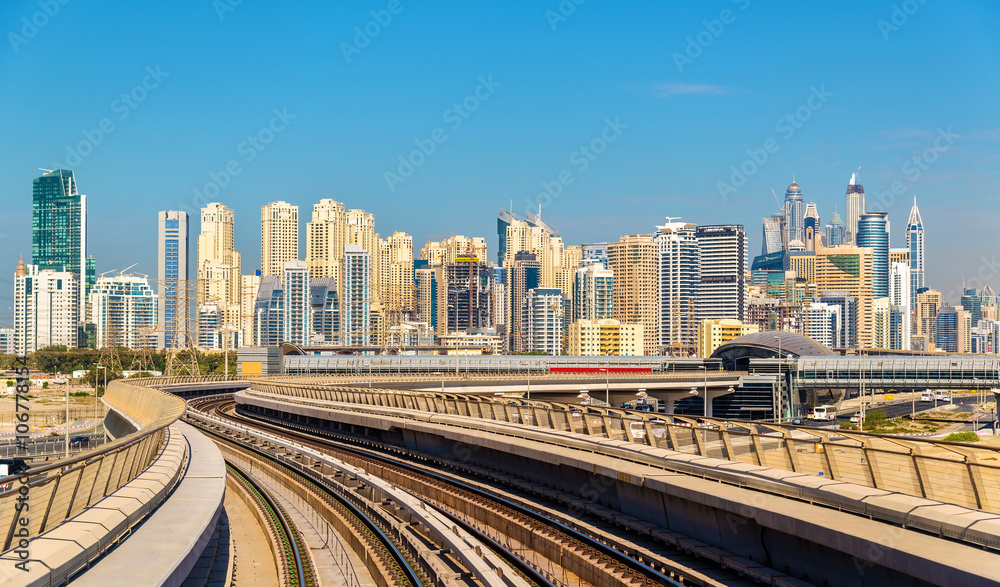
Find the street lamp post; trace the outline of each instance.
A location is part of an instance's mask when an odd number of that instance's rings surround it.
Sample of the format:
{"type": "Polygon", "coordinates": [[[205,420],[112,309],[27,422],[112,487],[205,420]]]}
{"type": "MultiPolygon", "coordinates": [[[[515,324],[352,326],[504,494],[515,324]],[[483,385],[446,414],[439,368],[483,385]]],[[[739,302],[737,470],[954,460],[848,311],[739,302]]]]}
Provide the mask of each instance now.
{"type": "Polygon", "coordinates": [[[530,400],[530,374],[531,370],[529,361],[521,361],[521,364],[526,367],[527,377],[527,397],[526,399],[530,400]]]}
{"type": "Polygon", "coordinates": [[[69,393],[68,378],[66,379],[58,379],[54,380],[54,383],[59,384],[64,384],[65,388],[65,410],[66,414],[65,431],[64,442],[65,440],[65,458],[69,459],[69,436],[70,432],[69,425],[69,393]]]}
{"type": "Polygon", "coordinates": [[[703,418],[709,418],[708,407],[707,378],[707,366],[702,365],[698,368],[703,371],[704,378],[703,397],[703,418]]]}
{"type": "MultiPolygon", "coordinates": [[[[95,418],[95,433],[97,430],[97,424],[99,420],[97,415],[98,411],[98,401],[97,382],[95,377],[95,418]]],[[[107,380],[107,367],[99,364],[95,367],[103,371],[104,379],[104,388],[106,392],[107,380]]]]}

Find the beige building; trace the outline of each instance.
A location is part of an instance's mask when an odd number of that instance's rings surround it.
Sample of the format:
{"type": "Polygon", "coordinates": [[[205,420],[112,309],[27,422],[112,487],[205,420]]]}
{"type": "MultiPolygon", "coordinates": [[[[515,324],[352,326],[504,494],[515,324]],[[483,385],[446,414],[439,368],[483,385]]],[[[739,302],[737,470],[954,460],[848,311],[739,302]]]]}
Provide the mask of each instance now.
{"type": "Polygon", "coordinates": [[[445,335],[440,337],[440,345],[448,348],[447,354],[502,354],[504,341],[502,336],[494,334],[457,332],[445,335]]]}
{"type": "Polygon", "coordinates": [[[836,291],[846,292],[858,300],[858,343],[861,348],[873,348],[874,341],[872,305],[873,299],[873,249],[848,245],[839,245],[831,248],[821,247],[815,254],[815,281],[817,294],[836,291]]]}
{"type": "Polygon", "coordinates": [[[387,312],[410,312],[414,310],[414,283],[413,240],[411,236],[403,232],[394,232],[391,236],[380,242],[380,257],[378,266],[381,273],[379,281],[381,286],[379,296],[387,312]]]}
{"type": "Polygon", "coordinates": [[[282,201],[277,201],[261,207],[261,271],[263,276],[282,275],[286,262],[299,260],[299,208],[282,201]]]}
{"type": "Polygon", "coordinates": [[[760,332],[758,324],[746,324],[739,320],[731,319],[708,319],[700,321],[698,327],[697,357],[704,358],[710,357],[717,348],[743,335],[760,332]]]}
{"type": "Polygon", "coordinates": [[[239,328],[243,331],[244,337],[243,341],[245,346],[256,346],[255,338],[254,317],[255,303],[261,280],[261,275],[241,275],[240,304],[240,315],[239,328]]]}
{"type": "Polygon", "coordinates": [[[343,204],[331,199],[324,199],[313,206],[312,219],[306,226],[306,264],[310,271],[311,278],[333,277],[339,288],[341,284],[341,270],[345,244],[349,244],[347,228],[347,213],[343,204]]]}
{"type": "Polygon", "coordinates": [[[612,319],[588,320],[583,319],[570,323],[569,336],[569,355],[576,356],[644,356],[644,327],[640,324],[628,324],[612,319]]]}
{"type": "Polygon", "coordinates": [[[889,297],[873,299],[872,304],[872,340],[871,347],[879,349],[889,349],[891,345],[890,301],[889,297]]]}
{"type": "Polygon", "coordinates": [[[621,323],[642,325],[644,335],[644,355],[656,355],[659,324],[657,301],[657,245],[652,236],[645,234],[622,236],[619,241],[608,245],[608,257],[609,267],[614,273],[613,294],[613,317],[621,323]]]}
{"type": "Polygon", "coordinates": [[[428,261],[429,265],[445,265],[454,264],[458,258],[476,256],[482,259],[488,259],[487,243],[483,237],[466,237],[462,235],[454,235],[440,241],[427,241],[420,251],[419,258],[428,261]]]}
{"type": "Polygon", "coordinates": [[[936,320],[939,309],[943,306],[942,292],[932,289],[917,294],[915,306],[914,327],[911,337],[915,336],[924,337],[928,345],[928,350],[933,350],[936,338],[936,320]]]}
{"type": "Polygon", "coordinates": [[[198,259],[197,267],[198,285],[197,303],[199,307],[208,303],[217,304],[222,315],[222,326],[239,327],[240,301],[241,257],[234,247],[234,211],[220,203],[211,203],[201,210],[200,233],[197,239],[198,259]]]}

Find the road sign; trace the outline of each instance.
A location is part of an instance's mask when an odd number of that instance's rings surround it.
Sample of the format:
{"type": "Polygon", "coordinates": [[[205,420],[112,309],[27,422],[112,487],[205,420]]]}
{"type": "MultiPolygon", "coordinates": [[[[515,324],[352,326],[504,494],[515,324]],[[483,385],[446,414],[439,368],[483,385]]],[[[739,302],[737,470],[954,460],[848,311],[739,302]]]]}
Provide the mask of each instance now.
{"type": "Polygon", "coordinates": [[[890,401],[893,400],[894,396],[893,394],[887,394],[883,397],[886,401],[890,401]]]}

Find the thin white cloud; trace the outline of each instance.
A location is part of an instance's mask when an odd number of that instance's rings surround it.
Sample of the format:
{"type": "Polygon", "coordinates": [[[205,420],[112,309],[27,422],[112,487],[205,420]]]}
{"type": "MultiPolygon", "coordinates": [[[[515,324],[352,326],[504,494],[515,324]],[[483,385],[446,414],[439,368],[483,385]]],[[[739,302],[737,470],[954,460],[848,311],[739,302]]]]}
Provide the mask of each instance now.
{"type": "Polygon", "coordinates": [[[655,96],[659,98],[666,98],[676,95],[711,95],[726,94],[729,90],[722,86],[706,84],[665,83],[664,83],[655,85],[651,88],[655,96]]]}

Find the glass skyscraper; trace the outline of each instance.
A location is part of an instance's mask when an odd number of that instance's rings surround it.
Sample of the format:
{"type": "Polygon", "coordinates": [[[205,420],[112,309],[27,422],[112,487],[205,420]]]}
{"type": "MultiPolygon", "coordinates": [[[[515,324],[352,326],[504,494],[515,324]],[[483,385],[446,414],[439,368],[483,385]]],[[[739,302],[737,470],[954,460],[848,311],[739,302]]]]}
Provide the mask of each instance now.
{"type": "Polygon", "coordinates": [[[787,233],[786,246],[788,246],[794,241],[798,241],[804,245],[805,240],[804,231],[804,223],[805,207],[801,188],[793,179],[793,183],[789,185],[786,191],[783,211],[786,221],[786,229],[787,233]]]}
{"type": "Polygon", "coordinates": [[[188,296],[186,291],[189,268],[189,259],[188,248],[189,244],[188,213],[181,211],[160,211],[158,215],[158,274],[161,282],[158,287],[159,296],[158,322],[160,329],[158,336],[158,348],[174,348],[177,327],[183,332],[186,325],[188,296]]]}
{"type": "Polygon", "coordinates": [[[73,171],[59,169],[47,172],[33,180],[32,251],[32,264],[37,265],[39,270],[48,270],[73,273],[77,275],[76,285],[79,289],[77,297],[79,319],[83,320],[86,315],[87,251],[87,196],[79,194],[73,171]]]}
{"type": "Polygon", "coordinates": [[[911,305],[915,308],[917,292],[924,287],[924,230],[919,210],[916,204],[916,196],[914,196],[914,203],[909,215],[906,232],[906,244],[909,251],[909,256],[911,287],[911,305]]]}
{"type": "Polygon", "coordinates": [[[873,248],[873,273],[872,277],[873,289],[873,299],[889,297],[889,230],[887,216],[888,212],[871,212],[862,214],[858,224],[858,229],[856,241],[858,247],[873,248]]]}

